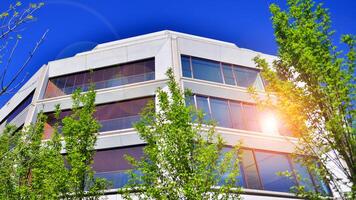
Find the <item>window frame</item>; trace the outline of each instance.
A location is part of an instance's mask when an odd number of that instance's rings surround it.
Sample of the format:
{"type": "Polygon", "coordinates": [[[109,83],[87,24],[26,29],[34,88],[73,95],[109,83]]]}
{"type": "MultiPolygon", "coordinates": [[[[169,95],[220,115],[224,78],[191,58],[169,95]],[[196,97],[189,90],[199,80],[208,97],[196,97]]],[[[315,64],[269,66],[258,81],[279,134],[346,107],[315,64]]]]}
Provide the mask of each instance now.
{"type": "Polygon", "coordinates": [[[256,71],[257,73],[256,79],[253,82],[252,86],[258,87],[259,84],[262,88],[256,88],[263,91],[265,87],[265,83],[262,78],[260,74],[261,70],[260,69],[246,66],[229,63],[224,62],[210,59],[193,56],[184,54],[180,54],[180,62],[181,66],[180,68],[182,77],[205,81],[213,82],[219,84],[230,86],[243,88],[247,88],[248,87],[238,85],[238,81],[236,76],[235,73],[234,68],[239,69],[256,71]],[[193,59],[204,60],[208,62],[220,63],[219,64],[219,65],[221,77],[222,82],[220,82],[208,80],[197,78],[195,78],[194,73],[192,61],[193,59]],[[224,65],[229,66],[231,67],[232,75],[232,76],[234,80],[234,85],[230,84],[227,84],[225,80],[225,76],[223,68],[224,65]],[[182,58],[185,57],[189,59],[191,73],[191,77],[185,77],[183,71],[182,58]]]}
{"type": "MultiPolygon", "coordinates": [[[[77,72],[56,76],[48,78],[47,83],[45,86],[45,90],[42,99],[49,99],[56,98],[72,94],[73,93],[75,89],[80,88],[83,90],[81,91],[87,91],[87,87],[84,86],[92,83],[93,84],[100,83],[105,81],[105,87],[95,88],[95,90],[100,90],[109,88],[118,87],[149,81],[155,80],[156,78],[155,74],[156,70],[156,66],[155,64],[156,58],[154,57],[148,57],[150,58],[146,58],[123,63],[114,64],[93,69],[85,70],[77,72]],[[124,67],[127,65],[131,65],[131,64],[148,62],[152,60],[154,64],[153,68],[153,72],[154,74],[153,79],[151,79],[144,81],[140,81],[132,83],[127,83],[114,86],[106,86],[110,79],[106,80],[102,80],[97,82],[94,82],[95,74],[93,73],[103,70],[110,70],[110,68],[119,68],[124,67]],[[56,82],[62,78],[63,81],[64,79],[64,83],[63,87],[59,88],[64,94],[62,95],[48,95],[48,85],[49,85],[51,81],[53,85],[56,82]],[[73,76],[74,77],[73,84],[73,88],[71,93],[67,93],[67,81],[68,77],[72,77],[73,76]],[[79,85],[75,85],[77,81],[76,82],[77,77],[79,74],[83,74],[84,78],[83,83],[79,85]],[[87,83],[87,80],[91,80],[91,82],[87,83]],[[88,74],[92,74],[89,77],[88,74]]],[[[146,67],[147,68],[146,64],[143,65],[144,69],[144,73],[142,74],[147,74],[150,72],[146,72],[146,67]]],[[[101,80],[104,76],[104,73],[102,73],[95,76],[99,76],[101,80]]],[[[121,73],[123,72],[117,71],[121,73]]]]}

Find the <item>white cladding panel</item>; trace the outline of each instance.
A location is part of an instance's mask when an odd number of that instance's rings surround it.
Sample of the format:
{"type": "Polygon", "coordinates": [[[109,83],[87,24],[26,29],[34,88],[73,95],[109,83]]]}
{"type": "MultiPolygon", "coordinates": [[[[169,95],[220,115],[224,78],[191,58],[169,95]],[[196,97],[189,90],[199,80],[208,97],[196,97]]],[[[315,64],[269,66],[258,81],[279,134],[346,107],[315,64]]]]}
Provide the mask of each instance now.
{"type": "Polygon", "coordinates": [[[202,40],[198,40],[186,38],[178,38],[178,48],[180,54],[193,56],[212,60],[244,66],[248,67],[255,68],[256,66],[253,60],[254,57],[259,56],[266,59],[270,63],[275,59],[277,59],[277,57],[261,53],[246,49],[236,47],[230,45],[226,45],[218,43],[207,42],[202,40]]]}

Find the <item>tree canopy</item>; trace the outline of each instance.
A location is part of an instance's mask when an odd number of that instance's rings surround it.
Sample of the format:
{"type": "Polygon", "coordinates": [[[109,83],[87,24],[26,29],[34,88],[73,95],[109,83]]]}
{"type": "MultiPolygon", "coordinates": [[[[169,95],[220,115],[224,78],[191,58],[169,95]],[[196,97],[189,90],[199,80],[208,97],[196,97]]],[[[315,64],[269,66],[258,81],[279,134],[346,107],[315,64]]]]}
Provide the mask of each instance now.
{"type": "Polygon", "coordinates": [[[270,4],[270,10],[272,14],[272,20],[276,41],[278,45],[278,59],[271,65],[259,57],[254,58],[257,66],[261,68],[263,77],[266,83],[267,98],[257,100],[261,105],[273,108],[286,123],[287,128],[299,139],[296,154],[311,155],[302,161],[330,183],[342,198],[356,198],[356,139],[355,118],[356,114],[355,75],[356,58],[355,45],[355,35],[343,35],[339,44],[334,44],[329,11],[321,4],[317,4],[311,0],[288,0],[286,10],[275,4],[270,4]],[[347,53],[339,51],[342,42],[348,49],[347,53]],[[345,193],[345,188],[350,191],[350,193],[345,193]],[[341,172],[342,176],[336,174],[341,172]]]}
{"type": "Polygon", "coordinates": [[[236,155],[237,149],[226,153],[222,152],[224,145],[222,138],[216,133],[214,125],[208,122],[203,122],[203,112],[196,112],[192,106],[186,106],[184,96],[189,96],[189,92],[183,92],[180,88],[174,77],[173,70],[169,69],[166,73],[169,79],[167,90],[163,89],[158,89],[157,94],[157,103],[151,102],[142,114],[142,118],[135,126],[141,139],[143,139],[147,144],[144,148],[145,157],[141,161],[128,157],[134,167],[131,173],[131,181],[121,192],[129,192],[124,196],[128,199],[131,199],[132,192],[141,199],[218,199],[239,198],[239,189],[236,185],[238,170],[238,160],[236,155]]]}
{"type": "Polygon", "coordinates": [[[35,123],[25,127],[19,128],[9,125],[0,136],[0,199],[4,199],[8,200],[15,199],[67,199],[71,200],[92,199],[98,199],[109,184],[103,179],[95,179],[91,166],[95,152],[94,146],[96,142],[98,132],[100,125],[93,116],[95,109],[95,92],[92,90],[82,95],[79,90],[73,94],[73,101],[72,114],[66,117],[62,120],[59,120],[60,109],[57,105],[56,114],[58,120],[55,126],[51,139],[43,141],[44,128],[46,121],[46,115],[40,112],[35,123]],[[65,142],[65,149],[62,147],[65,142]]]}

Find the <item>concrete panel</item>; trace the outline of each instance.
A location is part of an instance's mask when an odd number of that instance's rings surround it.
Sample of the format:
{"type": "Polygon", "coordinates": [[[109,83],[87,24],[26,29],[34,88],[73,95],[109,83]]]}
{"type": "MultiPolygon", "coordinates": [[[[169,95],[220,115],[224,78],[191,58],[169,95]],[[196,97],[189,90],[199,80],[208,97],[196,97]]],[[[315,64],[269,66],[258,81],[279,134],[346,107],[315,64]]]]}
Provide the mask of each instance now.
{"type": "Polygon", "coordinates": [[[245,131],[236,130],[230,131],[226,131],[220,130],[224,128],[217,127],[217,132],[221,134],[225,141],[227,145],[233,146],[241,142],[242,147],[258,149],[281,152],[290,153],[294,152],[295,148],[296,140],[292,138],[282,136],[270,135],[265,133],[261,133],[245,131]]]}
{"type": "Polygon", "coordinates": [[[124,63],[128,61],[127,56],[127,48],[125,47],[119,47],[121,48],[116,48],[108,50],[95,52],[96,53],[91,53],[87,54],[87,67],[91,69],[97,68],[100,67],[108,66],[121,63],[124,63]]]}
{"type": "Polygon", "coordinates": [[[184,88],[191,89],[194,94],[197,94],[209,96],[216,97],[233,100],[237,101],[241,101],[253,103],[254,101],[251,97],[251,96],[247,91],[246,89],[235,87],[237,86],[230,86],[222,84],[217,83],[213,83],[206,81],[189,79],[185,78],[184,77],[183,82],[184,88]]]}
{"type": "Polygon", "coordinates": [[[158,39],[160,40],[155,40],[141,43],[139,44],[131,45],[127,47],[127,57],[128,61],[133,61],[142,59],[147,58],[154,57],[157,53],[162,47],[166,41],[166,39],[158,39]]]}
{"type": "Polygon", "coordinates": [[[103,149],[119,147],[126,146],[130,146],[140,144],[144,144],[144,141],[141,140],[136,132],[133,128],[129,128],[131,129],[126,129],[122,130],[112,131],[109,134],[108,132],[104,133],[100,133],[100,135],[98,138],[97,143],[95,147],[97,149],[103,149]]]}
{"type": "Polygon", "coordinates": [[[48,63],[49,69],[48,76],[51,77],[58,76],[66,74],[74,73],[76,72],[88,70],[88,68],[86,64],[86,56],[82,55],[84,56],[76,56],[59,60],[53,61],[48,63]]]}
{"type": "Polygon", "coordinates": [[[158,79],[165,79],[167,78],[165,74],[165,73],[169,67],[173,67],[172,58],[171,39],[166,39],[165,43],[163,44],[155,56],[155,78],[158,79]]]}
{"type": "Polygon", "coordinates": [[[237,48],[233,48],[221,47],[221,56],[220,61],[223,62],[250,67],[255,68],[255,65],[253,61],[252,60],[255,56],[260,55],[262,55],[260,53],[249,50],[237,48]]]}
{"type": "Polygon", "coordinates": [[[288,197],[284,197],[268,196],[261,196],[262,194],[260,195],[241,195],[242,199],[243,200],[292,200],[301,199],[299,198],[288,197]]]}
{"type": "Polygon", "coordinates": [[[177,40],[178,44],[178,49],[180,54],[189,55],[198,57],[203,58],[215,60],[220,60],[220,46],[210,42],[203,42],[195,40],[191,40],[184,38],[180,38],[179,36],[177,40]]]}

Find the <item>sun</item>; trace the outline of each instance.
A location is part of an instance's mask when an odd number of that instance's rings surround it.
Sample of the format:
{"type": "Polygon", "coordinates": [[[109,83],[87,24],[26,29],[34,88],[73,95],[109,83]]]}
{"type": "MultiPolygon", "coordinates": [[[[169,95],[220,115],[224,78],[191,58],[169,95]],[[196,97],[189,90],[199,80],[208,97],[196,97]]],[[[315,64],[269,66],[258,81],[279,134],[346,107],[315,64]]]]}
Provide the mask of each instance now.
{"type": "Polygon", "coordinates": [[[264,112],[261,116],[261,126],[262,130],[264,133],[273,134],[278,134],[278,121],[275,114],[272,112],[264,112]]]}

